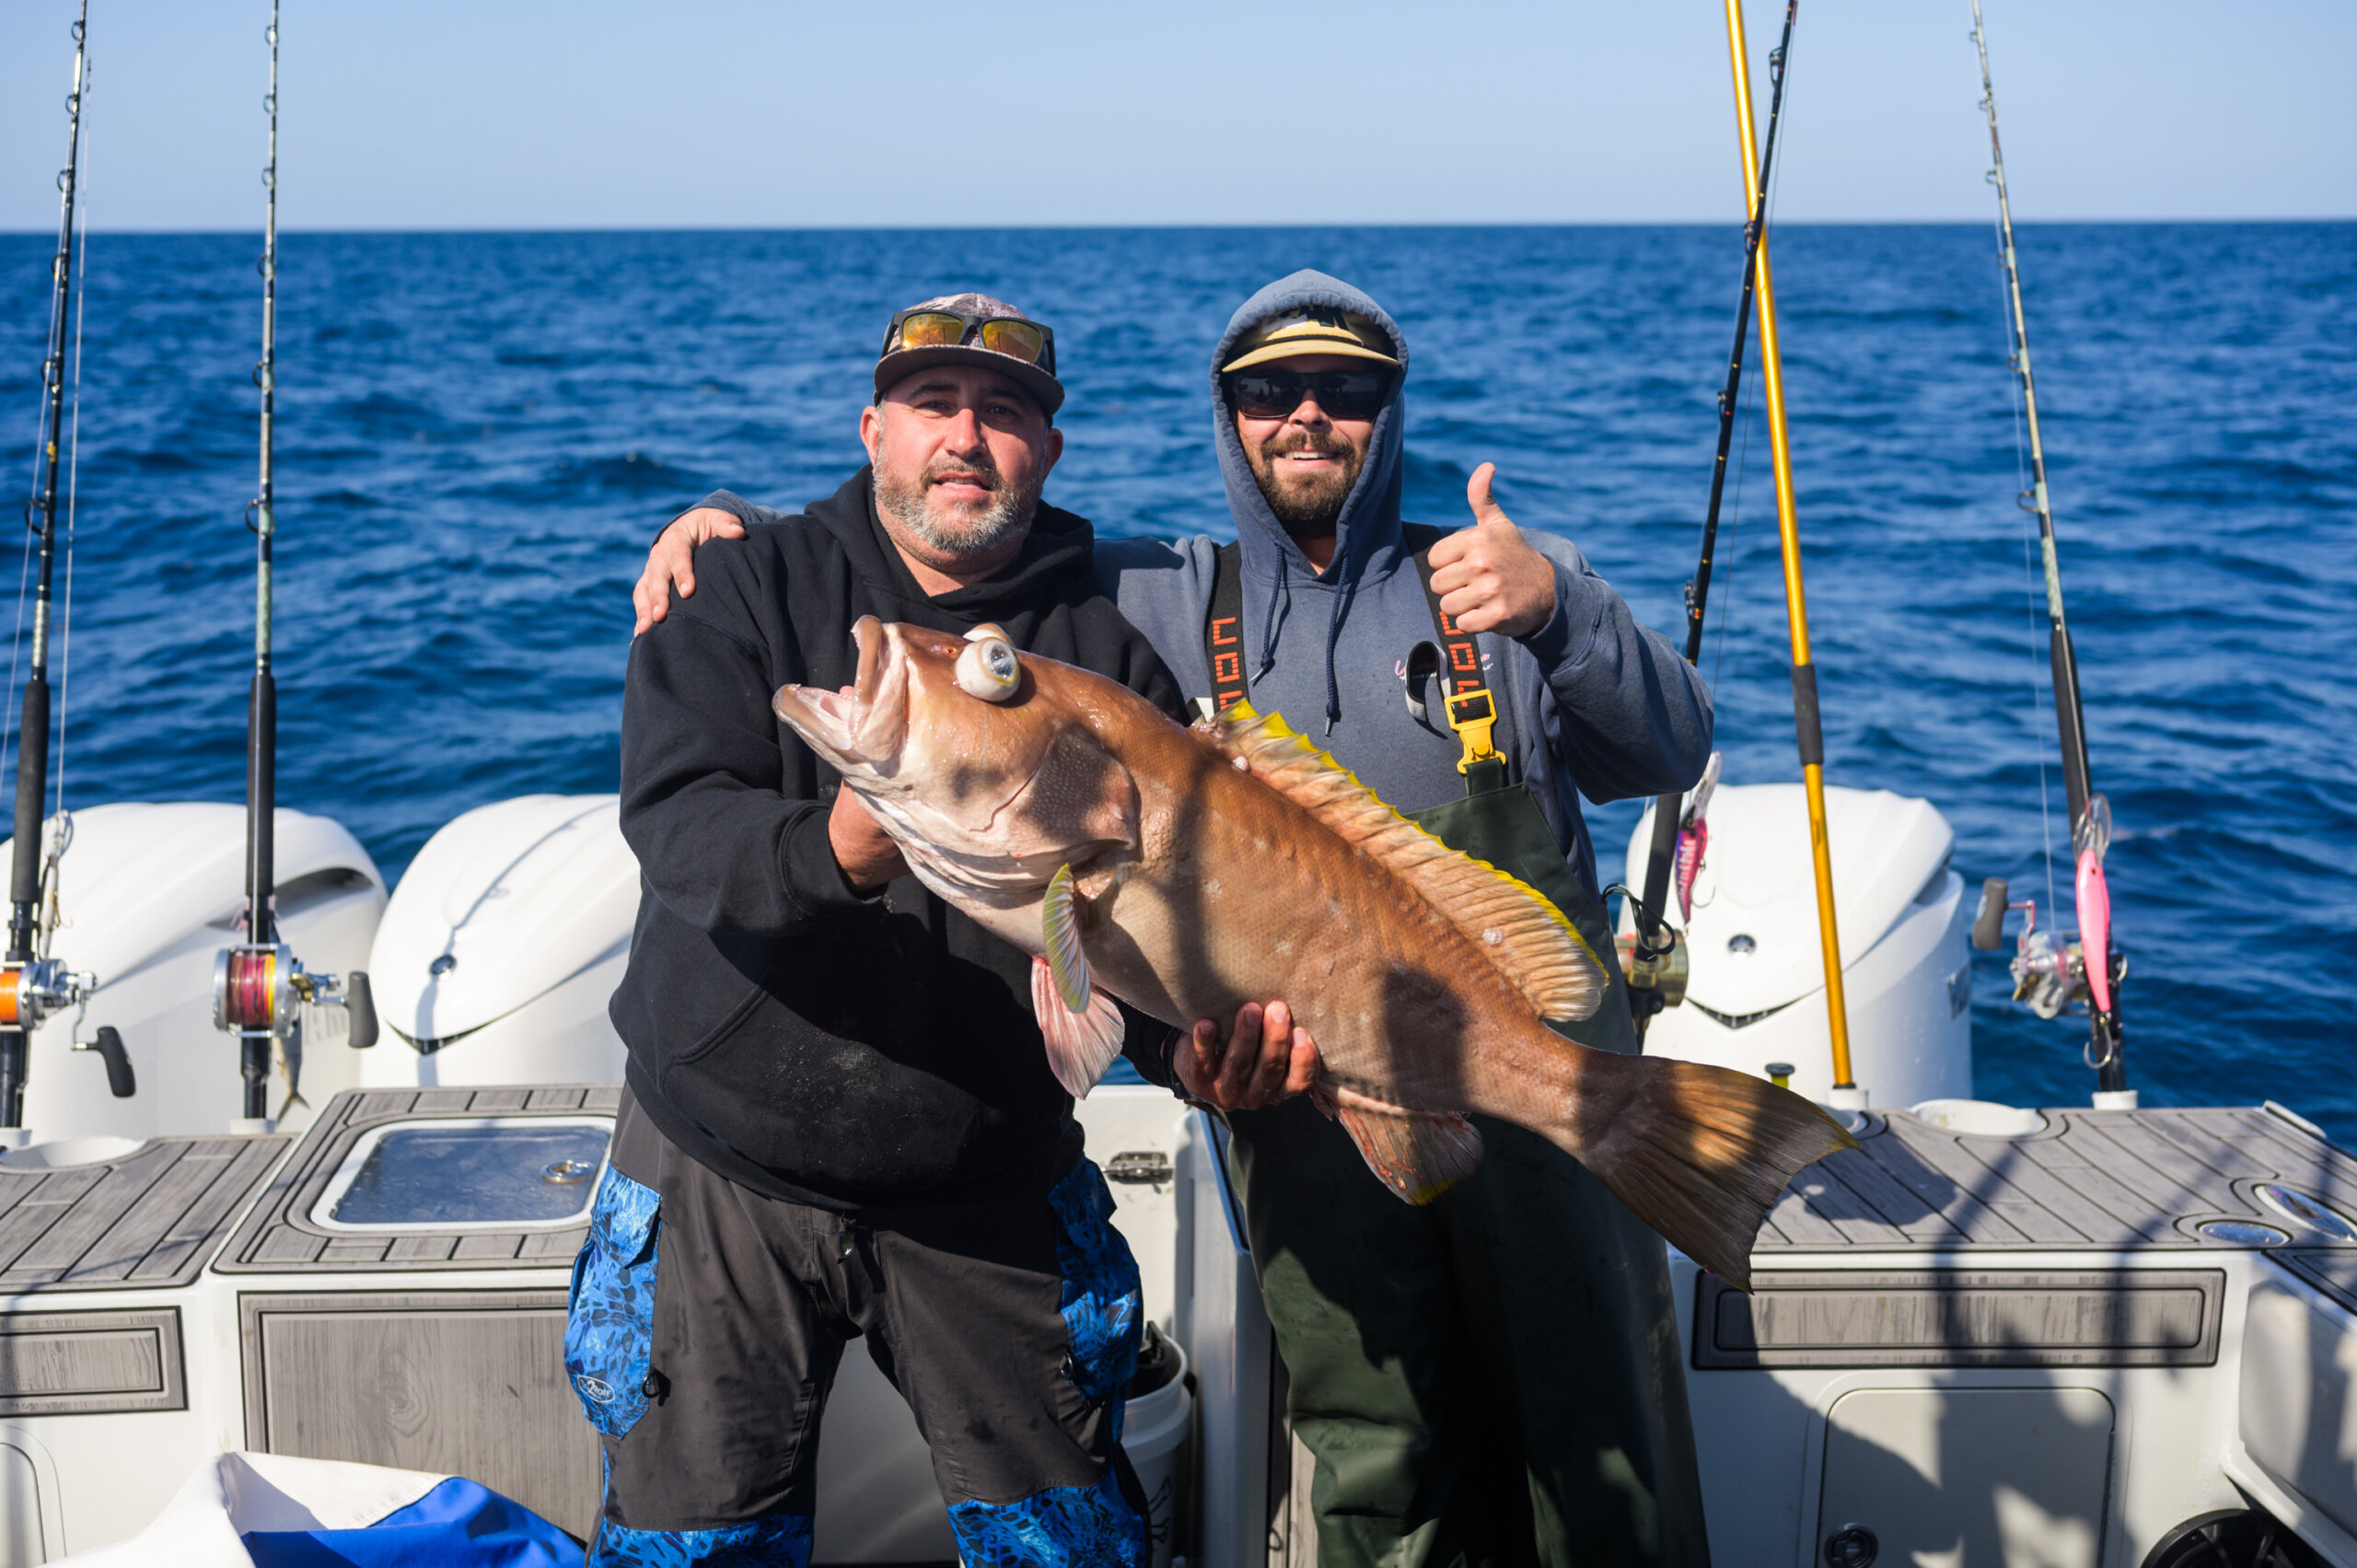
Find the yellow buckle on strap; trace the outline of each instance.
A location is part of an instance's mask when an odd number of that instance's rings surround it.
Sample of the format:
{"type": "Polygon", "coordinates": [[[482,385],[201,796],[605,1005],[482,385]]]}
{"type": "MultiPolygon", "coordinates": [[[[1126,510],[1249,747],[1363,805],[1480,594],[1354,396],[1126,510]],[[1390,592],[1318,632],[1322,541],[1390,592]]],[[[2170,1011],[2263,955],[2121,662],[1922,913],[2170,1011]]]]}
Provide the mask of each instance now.
{"type": "Polygon", "coordinates": [[[1457,770],[1467,774],[1473,763],[1503,760],[1493,744],[1492,734],[1497,719],[1492,693],[1485,688],[1447,698],[1446,710],[1450,726],[1458,735],[1464,750],[1457,770]]]}

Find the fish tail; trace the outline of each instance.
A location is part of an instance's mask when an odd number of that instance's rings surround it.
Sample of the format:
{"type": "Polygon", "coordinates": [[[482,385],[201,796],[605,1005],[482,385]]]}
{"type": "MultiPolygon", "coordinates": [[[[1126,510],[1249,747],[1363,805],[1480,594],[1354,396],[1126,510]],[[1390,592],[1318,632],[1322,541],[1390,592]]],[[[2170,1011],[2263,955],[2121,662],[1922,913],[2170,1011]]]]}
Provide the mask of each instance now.
{"type": "Polygon", "coordinates": [[[1638,1215],[1683,1253],[1739,1289],[1749,1290],[1750,1255],[1759,1229],[1789,1180],[1805,1166],[1857,1143],[1819,1107],[1789,1090],[1730,1069],[1666,1058],[1591,1052],[1570,1120],[1552,1135],[1638,1215]]]}

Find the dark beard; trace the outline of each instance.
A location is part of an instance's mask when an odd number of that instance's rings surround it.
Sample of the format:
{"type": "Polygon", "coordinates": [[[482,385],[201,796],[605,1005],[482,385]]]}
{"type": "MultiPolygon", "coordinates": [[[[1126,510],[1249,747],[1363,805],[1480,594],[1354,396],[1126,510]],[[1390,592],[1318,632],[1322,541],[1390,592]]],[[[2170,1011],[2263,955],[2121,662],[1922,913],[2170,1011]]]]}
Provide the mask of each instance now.
{"type": "Polygon", "coordinates": [[[1359,476],[1364,457],[1341,441],[1316,439],[1306,433],[1285,430],[1273,434],[1252,455],[1251,467],[1265,500],[1286,532],[1295,537],[1325,537],[1334,532],[1343,507],[1359,476]],[[1280,487],[1274,482],[1278,470],[1278,459],[1287,453],[1307,449],[1322,452],[1341,459],[1341,470],[1320,477],[1315,482],[1280,487]]]}

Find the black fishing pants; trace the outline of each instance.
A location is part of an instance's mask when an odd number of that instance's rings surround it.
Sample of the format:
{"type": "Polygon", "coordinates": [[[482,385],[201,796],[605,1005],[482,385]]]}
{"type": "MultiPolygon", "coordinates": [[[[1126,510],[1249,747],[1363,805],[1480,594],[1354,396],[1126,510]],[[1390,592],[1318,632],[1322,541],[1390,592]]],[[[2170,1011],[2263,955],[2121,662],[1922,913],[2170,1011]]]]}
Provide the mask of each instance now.
{"type": "MultiPolygon", "coordinates": [[[[1406,1205],[1374,1178],[1345,1132],[1303,1100],[1231,1117],[1231,1152],[1260,1281],[1289,1378],[1293,1426],[1317,1460],[1312,1493],[1321,1568],[1620,1568],[1623,1563],[1701,1568],[1708,1562],[1700,1486],[1664,1243],[1573,1158],[1520,1127],[1477,1117],[1487,1152],[1478,1173],[1422,1208],[1406,1205]]],[[[1446,842],[1538,885],[1570,915],[1612,972],[1612,988],[1596,1017],[1564,1031],[1601,1049],[1636,1049],[1601,907],[1568,874],[1535,802],[1518,786],[1437,808],[1416,819],[1446,842]]]]}
{"type": "Polygon", "coordinates": [[[660,1141],[651,1183],[609,1169],[575,1274],[566,1342],[567,1371],[605,1447],[608,1493],[589,1563],[807,1568],[811,1556],[817,1448],[822,1411],[846,1342],[857,1337],[907,1400],[927,1442],[963,1560],[973,1568],[1140,1568],[1149,1560],[1145,1521],[1114,1459],[1142,1323],[1137,1267],[1111,1222],[1112,1201],[1097,1166],[1084,1158],[1060,1179],[1016,1199],[914,1201],[851,1216],[756,1194],[714,1173],[644,1125],[633,1132],[660,1141]]]}

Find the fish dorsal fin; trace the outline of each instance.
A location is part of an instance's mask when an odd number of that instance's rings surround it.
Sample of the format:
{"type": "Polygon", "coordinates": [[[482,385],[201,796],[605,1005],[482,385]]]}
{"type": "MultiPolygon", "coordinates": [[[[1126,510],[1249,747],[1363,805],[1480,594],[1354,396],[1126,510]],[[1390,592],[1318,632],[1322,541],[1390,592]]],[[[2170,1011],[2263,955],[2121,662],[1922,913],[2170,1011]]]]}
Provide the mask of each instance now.
{"type": "Polygon", "coordinates": [[[1388,807],[1346,770],[1273,714],[1263,715],[1239,702],[1205,727],[1206,735],[1221,752],[1319,819],[1331,830],[1399,875],[1465,933],[1545,1018],[1578,1019],[1591,1016],[1606,993],[1607,978],[1600,961],[1565,915],[1538,890],[1496,867],[1457,852],[1388,807]]]}

